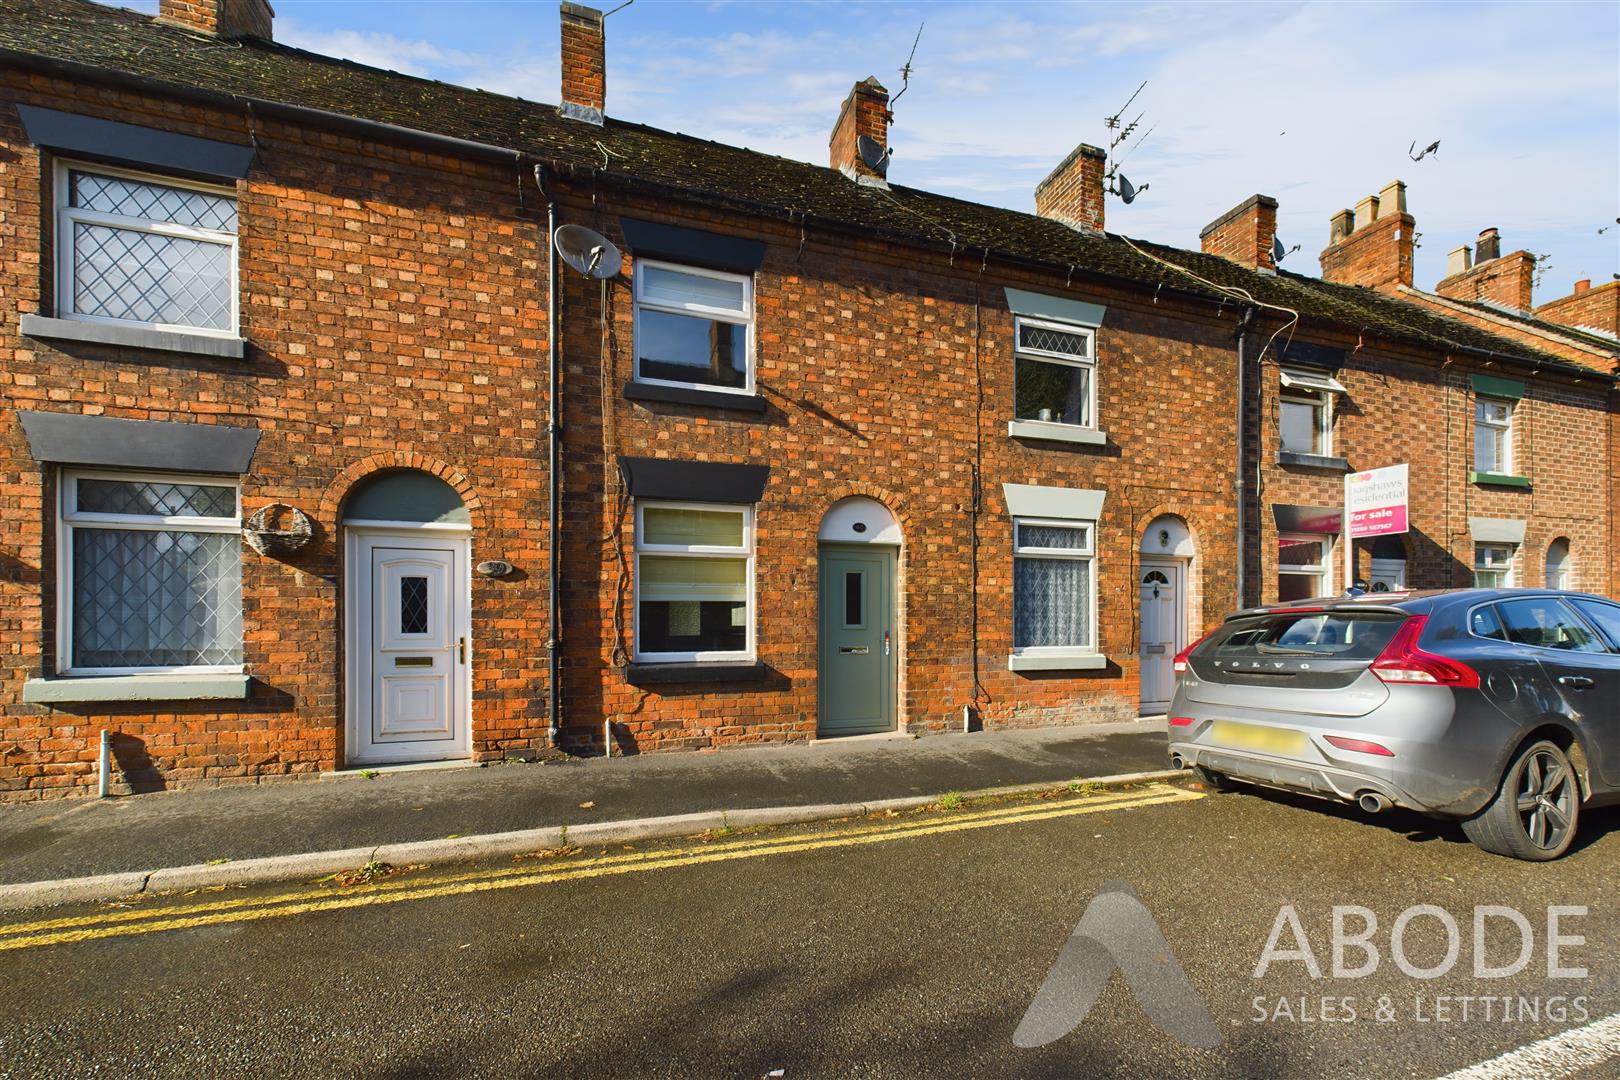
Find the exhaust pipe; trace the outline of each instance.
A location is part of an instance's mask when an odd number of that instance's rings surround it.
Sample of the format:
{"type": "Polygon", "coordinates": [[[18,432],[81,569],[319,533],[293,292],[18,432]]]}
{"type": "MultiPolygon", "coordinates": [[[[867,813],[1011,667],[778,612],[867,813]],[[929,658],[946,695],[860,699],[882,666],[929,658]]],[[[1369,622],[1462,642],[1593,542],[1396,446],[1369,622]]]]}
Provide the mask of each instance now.
{"type": "Polygon", "coordinates": [[[1359,807],[1368,814],[1378,814],[1390,808],[1391,804],[1386,797],[1376,792],[1369,791],[1361,794],[1357,800],[1359,807]]]}
{"type": "Polygon", "coordinates": [[[1183,757],[1179,753],[1171,755],[1171,761],[1173,768],[1180,770],[1188,767],[1183,757]]]}

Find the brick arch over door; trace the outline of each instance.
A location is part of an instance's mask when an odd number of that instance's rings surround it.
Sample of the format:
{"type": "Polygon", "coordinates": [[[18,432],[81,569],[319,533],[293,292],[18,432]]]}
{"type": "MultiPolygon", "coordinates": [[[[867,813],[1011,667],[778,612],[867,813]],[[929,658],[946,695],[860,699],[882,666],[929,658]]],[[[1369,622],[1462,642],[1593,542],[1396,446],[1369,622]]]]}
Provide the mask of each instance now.
{"type": "Polygon", "coordinates": [[[468,512],[474,533],[482,533],[486,527],[484,503],[473,484],[461,470],[442,460],[411,451],[395,451],[370,455],[353,463],[340,472],[328,486],[322,497],[319,508],[319,521],[339,525],[342,507],[361,484],[382,473],[406,470],[424,472],[443,481],[456,491],[468,512]]]}

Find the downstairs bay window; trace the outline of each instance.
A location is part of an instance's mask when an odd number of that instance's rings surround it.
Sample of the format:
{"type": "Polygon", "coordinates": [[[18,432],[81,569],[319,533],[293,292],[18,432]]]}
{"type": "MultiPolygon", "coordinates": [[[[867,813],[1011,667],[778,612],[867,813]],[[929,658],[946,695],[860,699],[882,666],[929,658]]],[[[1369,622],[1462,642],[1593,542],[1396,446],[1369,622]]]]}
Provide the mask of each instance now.
{"type": "Polygon", "coordinates": [[[754,653],[753,584],[753,508],[748,506],[682,503],[638,502],[636,509],[635,571],[635,659],[641,663],[751,660],[754,653]]]}
{"type": "Polygon", "coordinates": [[[58,671],[72,675],[106,675],[165,672],[228,673],[242,670],[241,524],[238,485],[220,478],[71,471],[62,473],[59,563],[58,671]]]}

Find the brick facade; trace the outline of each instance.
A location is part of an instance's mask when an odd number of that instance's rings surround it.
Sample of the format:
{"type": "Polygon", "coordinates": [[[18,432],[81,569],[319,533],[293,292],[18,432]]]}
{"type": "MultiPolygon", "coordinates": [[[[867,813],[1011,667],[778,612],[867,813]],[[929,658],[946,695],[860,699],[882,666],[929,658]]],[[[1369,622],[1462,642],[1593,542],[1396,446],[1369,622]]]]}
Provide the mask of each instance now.
{"type": "MultiPolygon", "coordinates": [[[[1182,277],[1144,277],[1142,260],[1091,267],[949,246],[646,183],[613,169],[554,167],[543,193],[524,154],[458,152],[86,81],[13,70],[0,74],[0,386],[0,510],[7,520],[0,660],[0,799],[39,798],[92,791],[98,733],[113,730],[120,790],[312,776],[346,765],[344,504],[366,480],[406,469],[429,474],[453,487],[471,519],[472,559],[510,562],[513,574],[471,577],[471,756],[484,761],[543,748],[555,689],[564,747],[594,754],[809,740],[818,734],[818,531],[829,508],[850,495],[877,499],[898,519],[898,729],[914,734],[1132,718],[1140,708],[1140,544],[1151,523],[1167,515],[1187,525],[1186,641],[1239,605],[1276,597],[1276,505],[1336,505],[1344,473],[1277,463],[1277,350],[1260,353],[1278,323],[1226,293],[1186,293],[1182,277]],[[18,410],[256,427],[262,438],[241,486],[244,512],[283,502],[311,515],[315,542],[290,557],[243,552],[244,666],[254,682],[246,702],[28,704],[25,686],[55,673],[57,469],[35,460],[18,422],[18,410]],[[256,147],[252,169],[239,185],[241,361],[24,336],[18,317],[52,313],[51,160],[24,133],[16,105],[35,105],[256,147]],[[635,517],[620,458],[768,465],[770,473],[754,515],[756,678],[649,685],[633,676],[635,517]],[[697,397],[626,395],[636,360],[632,287],[645,256],[621,219],[764,243],[753,279],[755,380],[763,411],[697,397]],[[1097,670],[1012,671],[1013,530],[1004,484],[1106,493],[1095,531],[1097,670]],[[1013,430],[1015,331],[1008,288],[1103,311],[1095,337],[1097,440],[1064,442],[1013,430]],[[548,380],[546,198],[561,222],[590,226],[624,250],[624,271],[604,283],[563,268],[558,279],[560,384],[548,380]],[[554,388],[561,415],[560,685],[548,686],[548,413],[554,388]],[[1237,595],[1238,349],[1241,334],[1250,369],[1246,598],[1237,595]]],[[[1470,515],[1526,519],[1521,573],[1533,581],[1552,538],[1571,540],[1579,584],[1593,588],[1609,522],[1602,460],[1568,451],[1607,439],[1606,382],[1585,386],[1556,371],[1534,378],[1520,409],[1528,489],[1483,489],[1466,481],[1472,442],[1472,374],[1522,375],[1390,334],[1309,318],[1283,343],[1342,353],[1343,398],[1333,448],[1358,469],[1407,460],[1414,470],[1408,584],[1463,584],[1471,566],[1470,515]]],[[[1366,285],[1410,284],[1411,219],[1394,184],[1362,227],[1339,238],[1332,276],[1366,285]]],[[[1036,205],[1060,235],[1103,245],[1103,152],[1082,145],[1039,188],[1036,205]]],[[[569,25],[594,13],[564,4],[564,102],[601,113],[605,84],[601,38],[569,41],[569,25]]],[[[1211,251],[1246,267],[1269,269],[1276,203],[1259,196],[1215,234],[1211,251]]],[[[881,118],[880,86],[858,83],[832,140],[833,162],[881,118]]],[[[550,119],[595,140],[594,115],[550,119]]]]}

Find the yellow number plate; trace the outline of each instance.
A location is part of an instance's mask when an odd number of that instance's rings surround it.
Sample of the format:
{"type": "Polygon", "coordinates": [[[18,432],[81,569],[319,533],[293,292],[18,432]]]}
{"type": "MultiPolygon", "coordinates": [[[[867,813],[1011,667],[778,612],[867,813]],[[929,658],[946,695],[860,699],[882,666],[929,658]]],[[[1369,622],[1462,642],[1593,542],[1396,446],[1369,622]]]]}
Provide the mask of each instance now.
{"type": "Polygon", "coordinates": [[[1266,727],[1227,721],[1217,721],[1211,727],[1211,741],[1227,746],[1278,754],[1297,754],[1304,750],[1306,743],[1304,734],[1298,730],[1266,727]]]}

